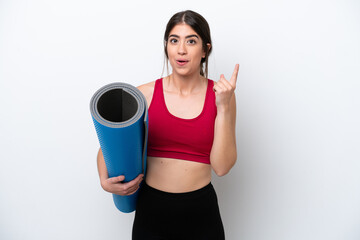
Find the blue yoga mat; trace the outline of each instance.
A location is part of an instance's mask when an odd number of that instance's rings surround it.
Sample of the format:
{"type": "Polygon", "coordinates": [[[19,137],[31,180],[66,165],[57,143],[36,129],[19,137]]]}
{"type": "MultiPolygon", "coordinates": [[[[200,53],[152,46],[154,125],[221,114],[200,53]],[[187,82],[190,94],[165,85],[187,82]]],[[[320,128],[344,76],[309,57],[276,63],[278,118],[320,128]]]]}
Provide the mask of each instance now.
{"type": "MultiPolygon", "coordinates": [[[[135,87],[129,84],[123,83],[113,83],[100,88],[93,96],[90,103],[90,109],[94,124],[109,176],[114,177],[121,175],[125,176],[124,183],[134,179],[141,173],[145,174],[146,168],[147,144],[147,128],[148,124],[147,115],[147,107],[146,100],[142,93],[135,87]]],[[[116,206],[121,212],[128,213],[135,210],[138,195],[138,191],[130,196],[122,196],[113,194],[113,199],[116,206]]]]}

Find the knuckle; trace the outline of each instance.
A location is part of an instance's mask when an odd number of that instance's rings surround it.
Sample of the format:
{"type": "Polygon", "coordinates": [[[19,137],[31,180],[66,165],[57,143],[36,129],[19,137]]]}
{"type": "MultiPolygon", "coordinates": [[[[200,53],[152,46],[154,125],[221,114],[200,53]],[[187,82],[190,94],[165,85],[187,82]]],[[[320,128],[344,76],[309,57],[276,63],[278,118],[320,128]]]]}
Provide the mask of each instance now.
{"type": "Polygon", "coordinates": [[[128,194],[128,190],[123,190],[122,193],[122,195],[127,195],[128,194]]]}

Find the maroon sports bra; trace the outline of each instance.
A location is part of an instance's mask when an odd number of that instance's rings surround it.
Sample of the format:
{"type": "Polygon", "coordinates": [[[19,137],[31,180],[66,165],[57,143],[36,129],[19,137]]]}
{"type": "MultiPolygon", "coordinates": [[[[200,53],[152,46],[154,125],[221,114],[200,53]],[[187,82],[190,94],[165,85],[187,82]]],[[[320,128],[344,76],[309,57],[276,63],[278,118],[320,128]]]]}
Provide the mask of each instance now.
{"type": "Polygon", "coordinates": [[[213,86],[214,82],[208,79],[208,83],[205,100],[202,112],[196,117],[192,119],[185,119],[174,116],[168,110],[166,106],[163,91],[162,79],[155,80],[156,81],[152,100],[148,112],[148,143],[147,154],[148,156],[157,157],[172,158],[197,162],[201,163],[210,164],[210,154],[214,137],[214,127],[217,111],[215,101],[215,94],[213,91],[213,86]]]}

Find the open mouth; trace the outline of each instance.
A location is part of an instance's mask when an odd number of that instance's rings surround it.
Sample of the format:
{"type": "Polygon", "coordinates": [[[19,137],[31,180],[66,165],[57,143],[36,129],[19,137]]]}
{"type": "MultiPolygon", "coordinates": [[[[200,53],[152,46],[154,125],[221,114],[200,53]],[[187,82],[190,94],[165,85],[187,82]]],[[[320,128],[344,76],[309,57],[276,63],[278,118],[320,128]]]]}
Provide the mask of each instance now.
{"type": "Polygon", "coordinates": [[[188,63],[188,60],[176,60],[177,63],[182,66],[182,65],[186,65],[184,64],[188,63]]]}

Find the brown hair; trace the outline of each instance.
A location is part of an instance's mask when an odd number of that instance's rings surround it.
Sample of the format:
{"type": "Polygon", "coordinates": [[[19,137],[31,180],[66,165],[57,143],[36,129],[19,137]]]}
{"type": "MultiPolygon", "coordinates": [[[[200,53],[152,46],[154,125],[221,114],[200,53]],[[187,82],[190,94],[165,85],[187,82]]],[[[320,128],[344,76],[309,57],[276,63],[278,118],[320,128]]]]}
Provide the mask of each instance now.
{"type": "Polygon", "coordinates": [[[184,23],[188,25],[199,35],[202,40],[202,46],[205,53],[205,57],[201,59],[200,68],[200,74],[207,78],[208,76],[208,58],[211,52],[212,48],[210,29],[208,24],[204,17],[199,14],[195,12],[190,10],[179,12],[173,15],[167,24],[164,36],[164,49],[167,61],[168,59],[167,46],[169,34],[172,29],[178,24],[184,23]],[[210,49],[207,44],[210,44],[210,49]],[[205,70],[204,67],[204,62],[205,64],[205,70]]]}

